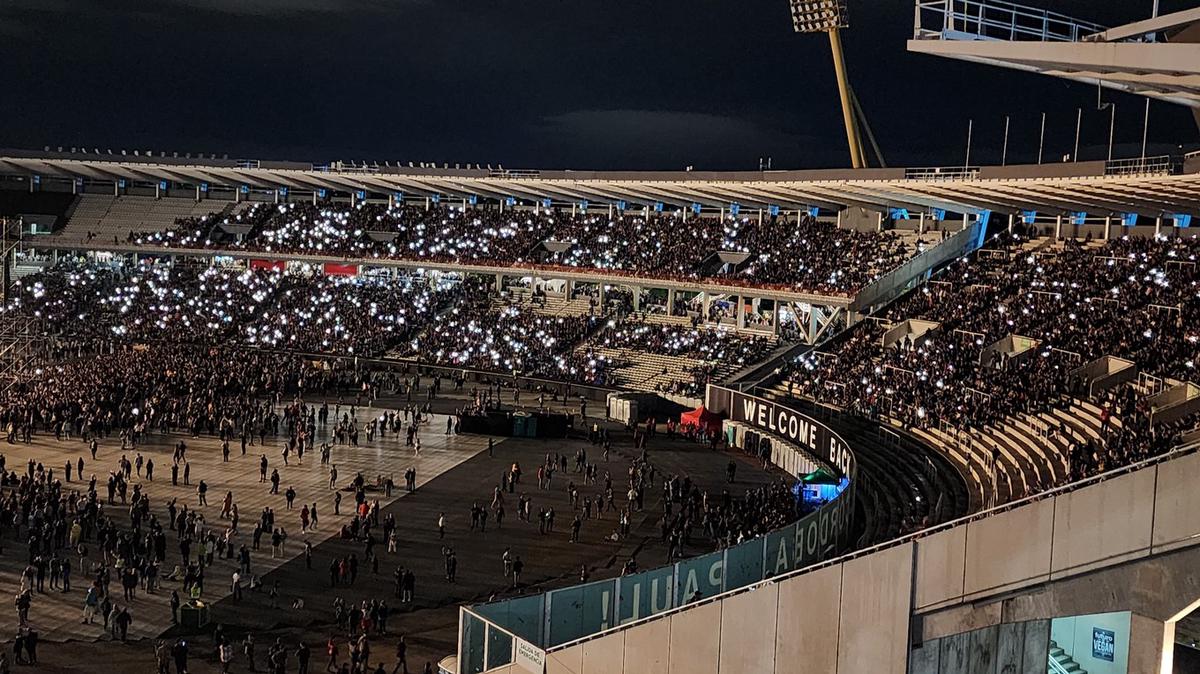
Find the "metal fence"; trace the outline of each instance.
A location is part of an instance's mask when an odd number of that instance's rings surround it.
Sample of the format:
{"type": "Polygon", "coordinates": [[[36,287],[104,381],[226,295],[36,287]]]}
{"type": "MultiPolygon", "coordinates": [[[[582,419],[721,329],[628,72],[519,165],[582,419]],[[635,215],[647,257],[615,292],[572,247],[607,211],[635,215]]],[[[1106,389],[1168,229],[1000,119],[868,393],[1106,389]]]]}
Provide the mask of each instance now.
{"type": "Polygon", "coordinates": [[[1091,22],[1081,21],[1060,13],[998,0],[918,0],[915,10],[914,35],[915,39],[976,39],[1014,41],[1073,42],[1106,30],[1105,26],[1091,22]]]}

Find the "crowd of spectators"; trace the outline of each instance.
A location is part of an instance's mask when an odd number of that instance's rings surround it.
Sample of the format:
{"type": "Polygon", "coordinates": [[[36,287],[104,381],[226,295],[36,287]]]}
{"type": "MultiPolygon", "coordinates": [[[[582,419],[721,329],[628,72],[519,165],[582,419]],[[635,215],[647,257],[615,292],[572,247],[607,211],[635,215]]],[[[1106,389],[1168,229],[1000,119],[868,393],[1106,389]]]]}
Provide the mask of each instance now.
{"type": "Polygon", "coordinates": [[[452,206],[437,204],[427,208],[415,205],[295,203],[256,204],[228,215],[218,214],[180,220],[167,232],[129,234],[129,242],[144,245],[335,256],[339,258],[378,258],[569,268],[590,268],[654,278],[694,279],[719,277],[727,283],[844,295],[853,293],[921,251],[925,244],[908,245],[892,232],[857,232],[804,215],[798,220],[781,217],[684,217],[675,214],[597,213],[452,206]],[[720,251],[746,254],[741,263],[721,261],[714,255],[720,251]],[[568,247],[541,246],[542,242],[557,242],[568,247]]]}
{"type": "Polygon", "coordinates": [[[415,277],[396,280],[212,267],[197,268],[142,265],[126,268],[67,265],[20,280],[20,291],[0,312],[22,312],[43,320],[51,333],[64,340],[158,341],[230,345],[344,355],[378,356],[416,335],[436,312],[457,301],[463,292],[457,283],[433,287],[427,277],[415,277]]]}
{"type": "MultiPolygon", "coordinates": [[[[807,354],[791,366],[787,381],[793,393],[852,409],[867,415],[889,415],[909,425],[981,428],[1020,414],[1046,412],[1076,396],[1086,395],[1082,380],[1071,373],[1078,367],[1107,354],[1134,361],[1143,373],[1165,379],[1192,378],[1200,351],[1200,324],[1193,320],[1200,305],[1200,273],[1196,259],[1200,246],[1198,238],[1123,238],[1100,244],[1067,240],[1060,250],[1033,252],[1019,248],[1019,240],[1000,250],[979,252],[972,261],[957,262],[937,281],[926,284],[888,310],[888,322],[865,321],[830,352],[807,354]],[[941,327],[934,332],[884,348],[883,333],[895,321],[914,318],[937,322],[941,327]],[[1031,338],[1033,349],[1024,355],[998,356],[990,346],[1010,335],[1031,338]]],[[[1105,392],[1094,402],[1123,423],[1105,423],[1102,438],[1074,438],[1068,462],[1072,478],[1142,459],[1168,450],[1196,419],[1167,424],[1151,424],[1147,398],[1129,388],[1105,392]]]]}

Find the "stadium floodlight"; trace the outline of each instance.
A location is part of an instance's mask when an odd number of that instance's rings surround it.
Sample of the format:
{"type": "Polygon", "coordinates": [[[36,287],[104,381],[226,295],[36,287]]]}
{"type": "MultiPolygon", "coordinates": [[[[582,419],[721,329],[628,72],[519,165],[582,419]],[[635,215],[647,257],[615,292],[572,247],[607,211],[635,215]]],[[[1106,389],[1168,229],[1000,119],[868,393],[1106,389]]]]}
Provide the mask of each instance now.
{"type": "Polygon", "coordinates": [[[791,12],[794,30],[799,33],[809,33],[826,32],[847,27],[845,3],[841,0],[790,0],[791,12]]]}
{"type": "MultiPolygon", "coordinates": [[[[867,160],[859,129],[859,116],[866,127],[865,118],[858,107],[848,80],[840,34],[840,30],[848,26],[845,0],[789,0],[793,27],[796,32],[804,34],[825,33],[829,36],[852,164],[855,169],[867,166],[867,160]]],[[[876,146],[876,154],[883,166],[882,156],[876,146]]],[[[866,130],[870,136],[869,125],[866,130]]]]}

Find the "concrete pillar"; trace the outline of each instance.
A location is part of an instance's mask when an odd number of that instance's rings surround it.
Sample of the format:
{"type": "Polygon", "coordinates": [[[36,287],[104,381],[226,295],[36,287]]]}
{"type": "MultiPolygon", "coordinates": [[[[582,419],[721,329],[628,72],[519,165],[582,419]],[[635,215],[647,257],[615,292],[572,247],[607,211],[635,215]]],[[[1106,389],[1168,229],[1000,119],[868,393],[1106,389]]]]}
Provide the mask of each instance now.
{"type": "Polygon", "coordinates": [[[499,274],[495,274],[495,288],[496,292],[501,292],[503,289],[503,275],[499,274]]]}
{"type": "Polygon", "coordinates": [[[1055,235],[1056,239],[1061,239],[1062,235],[1062,214],[1056,216],[1056,222],[1055,235]]]}
{"type": "Polygon", "coordinates": [[[720,209],[720,217],[723,222],[725,218],[725,207],[722,206],[720,209]]]}
{"type": "Polygon", "coordinates": [[[602,311],[606,300],[606,285],[603,281],[598,284],[598,298],[600,307],[602,311]]]}
{"type": "Polygon", "coordinates": [[[745,308],[744,297],[741,294],[737,295],[736,308],[736,327],[742,330],[745,326],[745,308]]]}
{"type": "Polygon", "coordinates": [[[1131,613],[1128,652],[1128,671],[1158,674],[1168,674],[1173,671],[1173,663],[1175,623],[1168,623],[1136,613],[1131,613]]]}
{"type": "MultiPolygon", "coordinates": [[[[114,179],[113,184],[113,192],[114,196],[119,196],[119,181],[114,179]]],[[[31,179],[30,182],[30,192],[33,193],[33,184],[31,179]]],[[[235,195],[237,192],[235,189],[235,195]]]]}
{"type": "Polygon", "coordinates": [[[1007,229],[1009,233],[1012,233],[1014,227],[1015,221],[1015,214],[1009,213],[1008,220],[1007,229]]]}
{"type": "Polygon", "coordinates": [[[500,201],[499,199],[499,210],[502,214],[504,212],[505,204],[505,200],[501,199],[500,201]]]}
{"type": "Polygon", "coordinates": [[[674,315],[675,295],[676,291],[672,288],[667,288],[667,299],[668,315],[674,315]]]}
{"type": "Polygon", "coordinates": [[[468,205],[467,200],[468,202],[467,198],[463,197],[461,201],[461,205],[464,212],[466,210],[468,205]]]}
{"type": "Polygon", "coordinates": [[[918,234],[923,235],[925,231],[925,225],[926,213],[922,212],[919,215],[919,221],[918,234]]]}
{"type": "Polygon", "coordinates": [[[760,207],[758,210],[758,214],[757,221],[758,219],[758,224],[760,227],[763,223],[764,210],[760,207]]]}
{"type": "Polygon", "coordinates": [[[649,220],[650,216],[650,209],[649,205],[645,205],[643,211],[644,211],[643,216],[646,220],[649,220]]]}
{"type": "Polygon", "coordinates": [[[1155,235],[1156,237],[1160,235],[1161,231],[1162,218],[1163,217],[1159,216],[1155,218],[1155,235]]]}
{"type": "Polygon", "coordinates": [[[608,216],[610,219],[613,217],[614,211],[614,206],[611,202],[608,205],[608,216]]]}
{"type": "Polygon", "coordinates": [[[574,281],[571,279],[566,279],[564,285],[564,292],[566,299],[570,300],[573,295],[574,285],[574,281]]]}
{"type": "MultiPolygon", "coordinates": [[[[318,192],[314,189],[311,194],[311,201],[313,206],[316,206],[318,202],[318,192]]],[[[389,207],[391,206],[391,202],[389,201],[389,207]]],[[[392,198],[389,196],[389,200],[392,198]]]]}
{"type": "Polygon", "coordinates": [[[278,204],[280,200],[280,193],[278,189],[277,188],[274,192],[274,203],[278,204]]]}
{"type": "MultiPolygon", "coordinates": [[[[198,184],[195,188],[195,201],[198,202],[201,200],[201,196],[200,187],[198,184]]],[[[74,192],[74,186],[73,188],[73,194],[74,192]]]]}
{"type": "Polygon", "coordinates": [[[966,229],[969,225],[969,214],[965,213],[964,212],[962,220],[962,229],[966,229]]]}
{"type": "Polygon", "coordinates": [[[639,286],[632,286],[633,294],[633,308],[635,312],[640,311],[641,307],[641,296],[642,288],[639,286]]]}
{"type": "MultiPolygon", "coordinates": [[[[877,231],[882,232],[883,230],[883,213],[878,211],[876,215],[877,225],[877,231]]],[[[964,214],[964,229],[967,225],[966,217],[964,214]]]]}
{"type": "Polygon", "coordinates": [[[572,203],[571,213],[573,217],[576,216],[577,212],[577,206],[579,206],[575,203],[572,203]]]}
{"type": "Polygon", "coordinates": [[[429,197],[427,196],[424,200],[424,206],[426,211],[430,210],[431,205],[431,201],[429,197]]]}
{"type": "Polygon", "coordinates": [[[780,331],[781,313],[781,302],[777,298],[771,301],[773,305],[772,314],[772,319],[771,323],[773,336],[778,336],[780,331]]]}
{"type": "Polygon", "coordinates": [[[357,191],[351,189],[350,195],[350,199],[351,199],[350,203],[353,208],[357,203],[357,191]]]}
{"type": "Polygon", "coordinates": [[[1104,233],[1104,240],[1107,241],[1111,238],[1111,216],[1105,216],[1104,233]]]}
{"type": "Polygon", "coordinates": [[[707,291],[701,291],[702,303],[702,318],[704,323],[708,323],[709,319],[711,304],[711,294],[707,291]]]}

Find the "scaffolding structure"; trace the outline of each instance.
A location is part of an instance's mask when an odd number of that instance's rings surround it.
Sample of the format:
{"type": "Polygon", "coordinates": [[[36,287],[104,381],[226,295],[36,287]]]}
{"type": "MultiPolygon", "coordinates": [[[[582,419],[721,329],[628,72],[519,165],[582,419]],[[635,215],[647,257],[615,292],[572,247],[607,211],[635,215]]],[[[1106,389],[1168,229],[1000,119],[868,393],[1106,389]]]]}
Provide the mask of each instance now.
{"type": "MultiPolygon", "coordinates": [[[[39,356],[44,339],[41,320],[35,317],[11,314],[0,315],[0,394],[6,392],[12,385],[34,373],[40,361],[39,356]]],[[[14,276],[15,254],[20,244],[23,229],[19,218],[0,218],[0,305],[7,305],[14,292],[14,276]]]]}

